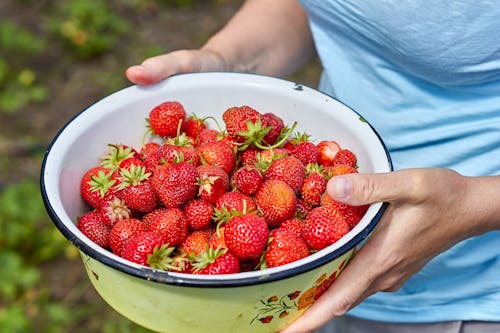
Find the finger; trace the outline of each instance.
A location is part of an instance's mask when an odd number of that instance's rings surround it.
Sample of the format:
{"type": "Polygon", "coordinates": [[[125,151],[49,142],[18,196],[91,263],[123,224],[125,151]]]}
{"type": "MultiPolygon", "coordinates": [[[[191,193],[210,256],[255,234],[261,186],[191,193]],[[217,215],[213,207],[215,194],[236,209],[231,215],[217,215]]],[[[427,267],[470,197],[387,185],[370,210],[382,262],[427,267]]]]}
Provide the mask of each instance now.
{"type": "Polygon", "coordinates": [[[148,85],[156,83],[175,74],[198,72],[221,71],[225,70],[225,64],[221,56],[214,52],[194,50],[180,50],[147,59],[140,65],[131,67],[126,70],[126,77],[132,82],[143,85],[148,85]]]}
{"type": "Polygon", "coordinates": [[[387,173],[371,174],[347,174],[330,178],[327,187],[327,192],[334,200],[353,205],[360,205],[369,204],[377,202],[391,202],[397,199],[402,200],[408,199],[414,197],[416,188],[415,183],[418,179],[418,171],[405,170],[387,173]]]}

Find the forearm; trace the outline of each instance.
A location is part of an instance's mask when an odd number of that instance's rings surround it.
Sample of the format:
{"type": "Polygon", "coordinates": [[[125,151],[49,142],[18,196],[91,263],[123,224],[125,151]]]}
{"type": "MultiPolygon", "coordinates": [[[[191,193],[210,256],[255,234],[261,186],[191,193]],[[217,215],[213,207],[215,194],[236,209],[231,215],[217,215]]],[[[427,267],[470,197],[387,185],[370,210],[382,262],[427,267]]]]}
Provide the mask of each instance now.
{"type": "Polygon", "coordinates": [[[500,176],[486,176],[482,177],[466,177],[467,189],[464,199],[464,204],[468,206],[468,211],[471,215],[468,220],[473,222],[473,226],[472,231],[474,236],[475,235],[494,230],[500,230],[500,176]]]}
{"type": "Polygon", "coordinates": [[[315,50],[306,15],[301,6],[294,0],[248,0],[229,22],[203,46],[201,50],[207,50],[217,53],[224,59],[229,71],[249,72],[277,76],[285,76],[292,73],[303,65],[314,54],[315,50]]]}

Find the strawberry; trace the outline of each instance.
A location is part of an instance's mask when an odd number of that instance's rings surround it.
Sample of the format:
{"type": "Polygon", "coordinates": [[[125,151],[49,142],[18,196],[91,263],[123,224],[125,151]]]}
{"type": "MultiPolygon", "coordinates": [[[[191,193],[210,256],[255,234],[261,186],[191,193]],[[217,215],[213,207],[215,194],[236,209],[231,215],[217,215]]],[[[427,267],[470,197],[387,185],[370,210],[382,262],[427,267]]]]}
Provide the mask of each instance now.
{"type": "Polygon", "coordinates": [[[97,166],[98,167],[93,167],[86,171],[81,180],[80,190],[82,198],[91,206],[94,208],[99,208],[113,196],[115,191],[113,187],[117,181],[116,179],[117,175],[113,170],[108,168],[97,166]]]}
{"type": "Polygon", "coordinates": [[[149,230],[156,232],[160,234],[164,237],[165,243],[167,243],[171,246],[175,246],[179,245],[187,238],[188,234],[188,223],[186,217],[184,213],[181,209],[177,208],[169,208],[161,212],[161,214],[156,215],[149,225],[149,230]]]}
{"type": "Polygon", "coordinates": [[[205,230],[197,230],[190,233],[184,241],[180,244],[179,248],[181,252],[188,256],[196,256],[200,255],[208,250],[209,246],[209,240],[212,232],[205,230]]]}
{"type": "Polygon", "coordinates": [[[342,164],[351,166],[352,167],[356,167],[357,162],[357,158],[355,154],[351,151],[347,149],[340,149],[335,156],[332,161],[332,165],[342,164]]]}
{"type": "Polygon", "coordinates": [[[341,164],[335,164],[337,165],[327,166],[324,169],[324,174],[326,175],[327,179],[329,179],[335,176],[352,173],[358,173],[357,169],[349,165],[341,164]]]}
{"type": "Polygon", "coordinates": [[[215,209],[220,211],[221,210],[225,210],[230,213],[236,212],[242,214],[244,214],[257,211],[257,207],[253,199],[249,196],[239,192],[227,192],[220,196],[217,200],[215,204],[215,209]]]}
{"type": "Polygon", "coordinates": [[[155,142],[147,142],[141,147],[140,154],[143,160],[145,160],[147,157],[149,155],[157,150],[160,146],[160,144],[155,142]]]}
{"type": "Polygon", "coordinates": [[[198,173],[195,166],[189,162],[182,162],[158,166],[152,177],[152,185],[161,201],[167,208],[180,207],[188,201],[192,199],[196,196],[198,189],[197,181],[198,173]]]}
{"type": "Polygon", "coordinates": [[[307,216],[308,212],[313,208],[309,203],[305,202],[305,200],[301,198],[298,198],[296,208],[295,215],[294,215],[296,218],[303,219],[307,216]]]}
{"type": "Polygon", "coordinates": [[[148,122],[151,129],[154,134],[164,137],[175,137],[179,130],[182,132],[185,125],[186,115],[185,109],[179,102],[173,101],[169,101],[160,104],[154,107],[149,114],[148,122]]]}
{"type": "Polygon", "coordinates": [[[227,174],[231,174],[236,164],[236,156],[233,150],[227,143],[220,141],[213,141],[209,142],[204,142],[199,145],[198,149],[198,153],[200,157],[202,164],[207,165],[214,165],[219,167],[224,170],[227,174]]]}
{"type": "MultiPolygon", "coordinates": [[[[223,112],[222,118],[225,124],[228,134],[236,140],[236,142],[243,143],[247,141],[247,135],[251,137],[255,133],[250,133],[252,126],[257,126],[257,123],[261,124],[254,130],[256,131],[255,135],[258,135],[260,140],[262,140],[269,130],[265,132],[262,126],[261,115],[258,111],[246,105],[244,106],[236,107],[232,107],[223,112]]],[[[250,146],[252,142],[251,142],[246,146],[250,146]]]]}
{"type": "Polygon", "coordinates": [[[193,146],[189,140],[185,135],[182,135],[175,138],[176,139],[171,138],[166,141],[163,145],[159,147],[154,156],[157,165],[166,164],[171,164],[180,159],[186,162],[188,162],[196,166],[199,164],[199,158],[197,150],[193,146]]]}
{"type": "Polygon", "coordinates": [[[109,150],[105,156],[101,157],[101,161],[100,166],[114,170],[118,170],[120,163],[129,158],[134,158],[141,159],[141,155],[137,151],[131,147],[121,144],[108,144],[109,150]]]}
{"type": "Polygon", "coordinates": [[[263,137],[263,142],[268,145],[272,145],[276,143],[280,136],[282,131],[285,127],[283,120],[280,117],[273,113],[265,113],[261,115],[262,123],[270,127],[269,132],[263,137]]]}
{"type": "Polygon", "coordinates": [[[215,165],[201,165],[197,167],[198,174],[197,183],[199,186],[199,191],[198,193],[199,197],[203,199],[212,204],[214,204],[218,198],[223,194],[228,191],[229,187],[229,177],[227,173],[221,168],[215,165]]]}
{"type": "Polygon", "coordinates": [[[185,131],[186,135],[192,138],[197,142],[199,135],[202,130],[206,128],[206,126],[205,119],[199,117],[195,114],[191,114],[191,115],[187,117],[185,125],[185,131]]]}
{"type": "Polygon", "coordinates": [[[301,235],[302,229],[304,226],[304,221],[298,218],[291,218],[281,223],[279,229],[284,229],[292,231],[296,233],[297,235],[301,235]]]}
{"type": "Polygon", "coordinates": [[[350,229],[354,228],[364,215],[370,205],[353,206],[343,203],[338,202],[334,200],[326,193],[321,196],[321,206],[327,206],[329,205],[337,207],[346,221],[349,225],[350,229]]]}
{"type": "Polygon", "coordinates": [[[113,196],[106,201],[98,210],[103,217],[105,224],[109,227],[111,227],[119,220],[131,217],[131,211],[127,206],[124,200],[116,196],[113,196]]]}
{"type": "Polygon", "coordinates": [[[211,233],[209,239],[209,247],[216,249],[217,248],[227,248],[224,237],[224,232],[225,228],[226,227],[222,226],[221,227],[215,230],[215,232],[211,233]]]}
{"type": "Polygon", "coordinates": [[[243,165],[232,174],[231,180],[231,184],[234,189],[242,193],[247,195],[251,195],[255,194],[262,182],[264,178],[262,173],[257,167],[253,167],[248,165],[243,165]]]}
{"type": "Polygon", "coordinates": [[[338,143],[334,141],[329,141],[325,140],[320,142],[317,145],[319,152],[318,163],[324,166],[328,166],[333,164],[333,160],[338,151],[341,149],[338,143]]]}
{"type": "Polygon", "coordinates": [[[297,198],[293,190],[288,184],[281,180],[273,179],[264,181],[255,195],[255,201],[259,210],[263,215],[270,227],[275,227],[280,225],[280,223],[294,216],[296,208],[297,198]]]}
{"type": "Polygon", "coordinates": [[[204,142],[209,142],[218,141],[222,134],[220,131],[210,128],[205,128],[200,131],[200,132],[198,136],[198,145],[199,145],[204,142]]]}
{"type": "Polygon", "coordinates": [[[117,196],[124,200],[126,205],[130,210],[143,213],[149,212],[156,208],[158,201],[158,197],[149,178],[151,174],[146,172],[145,166],[136,166],[136,164],[129,164],[129,169],[125,168],[121,168],[120,173],[120,182],[116,187],[118,191],[117,196]]]}
{"type": "Polygon", "coordinates": [[[291,156],[287,156],[273,161],[265,173],[265,179],[276,179],[281,180],[285,182],[291,187],[293,191],[297,194],[299,193],[303,185],[306,176],[306,172],[305,167],[296,157],[291,156]]]}
{"type": "Polygon", "coordinates": [[[309,140],[310,136],[305,133],[297,133],[294,138],[290,140],[285,144],[284,148],[288,149],[289,154],[297,158],[305,165],[318,162],[320,152],[318,148],[314,143],[309,140]]]}
{"type": "Polygon", "coordinates": [[[109,240],[110,247],[113,253],[120,256],[123,249],[124,245],[131,237],[140,232],[146,231],[146,227],[140,220],[133,218],[123,219],[116,222],[110,231],[109,240]]]}
{"type": "Polygon", "coordinates": [[[148,261],[148,257],[153,254],[155,250],[157,251],[161,248],[164,243],[163,237],[159,234],[154,232],[147,231],[137,233],[125,242],[123,248],[121,252],[121,257],[132,262],[145,266],[149,266],[148,261]]]}
{"type": "Polygon", "coordinates": [[[150,212],[143,215],[141,220],[145,225],[148,230],[151,228],[149,227],[153,221],[156,217],[161,215],[165,211],[169,209],[170,208],[160,207],[162,208],[157,208],[150,212]]]}
{"type": "Polygon", "coordinates": [[[118,166],[118,171],[121,171],[125,169],[128,170],[133,166],[137,168],[140,167],[145,167],[145,163],[143,162],[142,158],[133,157],[129,157],[120,162],[118,166]]]}
{"type": "Polygon", "coordinates": [[[312,206],[319,206],[321,199],[322,194],[325,192],[327,184],[327,180],[322,174],[320,170],[310,173],[305,179],[302,188],[300,192],[302,197],[305,202],[312,206]]]}
{"type": "Polygon", "coordinates": [[[257,163],[264,163],[269,165],[276,160],[279,159],[286,157],[289,155],[289,151],[287,149],[283,148],[271,148],[273,149],[269,149],[261,150],[258,154],[257,159],[257,163]]]}
{"type": "Polygon", "coordinates": [[[301,235],[304,240],[311,250],[320,250],[332,244],[337,241],[349,231],[349,226],[338,209],[333,206],[319,206],[311,210],[306,217],[304,227],[301,235]]]}
{"type": "Polygon", "coordinates": [[[77,228],[86,236],[92,241],[101,247],[105,249],[109,249],[109,239],[110,229],[104,221],[102,216],[99,212],[95,211],[91,211],[84,214],[78,218],[77,224],[77,228]]]}
{"type": "Polygon", "coordinates": [[[236,255],[241,260],[254,259],[259,258],[266,245],[269,231],[268,225],[263,217],[250,213],[240,216],[235,216],[225,225],[224,234],[225,242],[230,251],[236,255]]]}
{"type": "Polygon", "coordinates": [[[280,228],[271,230],[268,244],[265,253],[265,267],[269,268],[284,265],[288,263],[293,262],[306,257],[309,255],[309,248],[301,237],[296,233],[290,230],[280,228]]]}
{"type": "Polygon", "coordinates": [[[214,209],[213,205],[206,201],[202,199],[194,199],[189,201],[184,205],[183,210],[186,216],[188,226],[190,230],[199,230],[204,228],[210,225],[214,213],[214,209]]]}
{"type": "Polygon", "coordinates": [[[209,275],[220,274],[231,274],[240,272],[240,263],[236,256],[230,252],[226,249],[217,248],[217,249],[210,248],[209,250],[196,258],[193,264],[194,269],[193,274],[205,274],[209,275]]]}

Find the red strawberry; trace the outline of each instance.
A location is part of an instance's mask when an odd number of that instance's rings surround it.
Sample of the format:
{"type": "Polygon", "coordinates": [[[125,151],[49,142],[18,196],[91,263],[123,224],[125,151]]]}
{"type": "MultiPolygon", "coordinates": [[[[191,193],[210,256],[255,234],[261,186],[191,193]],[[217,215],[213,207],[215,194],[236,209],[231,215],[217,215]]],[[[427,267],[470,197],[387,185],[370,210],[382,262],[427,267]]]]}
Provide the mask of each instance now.
{"type": "Polygon", "coordinates": [[[118,171],[120,171],[124,169],[129,170],[133,166],[137,167],[135,168],[141,167],[145,167],[145,164],[141,158],[133,157],[129,157],[131,158],[127,158],[120,162],[118,166],[118,171]]]}
{"type": "Polygon", "coordinates": [[[214,208],[212,204],[202,199],[193,199],[186,203],[183,209],[188,223],[189,229],[194,230],[199,230],[209,226],[212,220],[214,212],[214,208]]]}
{"type": "Polygon", "coordinates": [[[129,158],[134,158],[141,159],[141,155],[137,151],[131,147],[121,144],[109,144],[109,151],[105,156],[101,157],[101,161],[100,166],[114,170],[118,170],[120,163],[129,158]]]}
{"type": "Polygon", "coordinates": [[[325,141],[318,142],[317,146],[319,150],[319,152],[318,163],[324,166],[328,166],[333,164],[333,160],[338,151],[341,149],[338,143],[334,141],[325,141]]]}
{"type": "Polygon", "coordinates": [[[283,120],[280,117],[273,113],[265,113],[261,115],[262,123],[270,127],[268,134],[264,135],[263,142],[268,145],[272,145],[276,143],[280,136],[282,131],[285,127],[283,120]]]}
{"type": "Polygon", "coordinates": [[[131,217],[131,211],[127,206],[124,200],[116,196],[113,196],[102,205],[98,210],[103,217],[105,223],[108,227],[112,227],[118,220],[129,218],[131,217]]]}
{"type": "Polygon", "coordinates": [[[267,243],[267,239],[269,231],[268,226],[264,218],[251,213],[240,216],[235,216],[225,225],[224,234],[225,242],[230,251],[236,255],[240,260],[255,259],[260,257],[267,243]]]}
{"type": "Polygon", "coordinates": [[[271,231],[267,248],[265,255],[265,259],[266,267],[275,267],[287,264],[288,263],[293,262],[306,257],[309,255],[309,248],[301,237],[293,231],[279,228],[271,231]]]}
{"type": "Polygon", "coordinates": [[[320,153],[318,147],[314,143],[309,140],[310,136],[305,133],[297,133],[294,138],[287,142],[284,147],[288,150],[291,155],[297,158],[305,165],[312,163],[317,163],[319,158],[320,153]]]}
{"type": "Polygon", "coordinates": [[[304,219],[307,215],[309,211],[313,208],[309,203],[305,202],[302,198],[298,198],[296,207],[295,216],[296,217],[300,219],[304,219]]]}
{"type": "Polygon", "coordinates": [[[274,149],[269,149],[261,150],[258,154],[257,159],[257,163],[266,163],[269,165],[276,160],[279,159],[283,158],[288,156],[289,154],[288,150],[284,148],[272,148],[274,149]]]}
{"type": "Polygon", "coordinates": [[[195,114],[191,114],[191,115],[187,117],[185,125],[185,131],[186,135],[192,138],[194,138],[196,143],[198,140],[199,135],[202,130],[206,128],[205,119],[199,117],[195,114]]]}
{"type": "Polygon", "coordinates": [[[124,245],[131,237],[140,232],[146,231],[146,227],[140,220],[133,218],[119,220],[115,223],[110,232],[109,238],[109,242],[112,252],[120,256],[124,245]]]}
{"type": "Polygon", "coordinates": [[[273,161],[265,173],[265,179],[276,179],[281,180],[287,183],[293,190],[297,194],[299,193],[303,185],[306,176],[306,172],[305,167],[296,157],[291,156],[287,156],[273,161]]]}
{"type": "Polygon", "coordinates": [[[144,166],[136,166],[136,164],[130,164],[128,169],[123,167],[120,171],[120,182],[116,187],[118,191],[117,195],[124,200],[127,207],[133,211],[144,213],[149,212],[156,208],[158,201],[158,197],[149,178],[151,174],[147,173],[144,166]]]}
{"type": "Polygon", "coordinates": [[[115,191],[113,187],[117,181],[116,179],[117,175],[112,169],[102,167],[94,167],[86,171],[82,178],[81,183],[80,190],[82,198],[91,206],[95,208],[99,208],[108,200],[113,196],[115,191]]]}
{"type": "Polygon", "coordinates": [[[311,210],[306,217],[305,224],[301,235],[304,240],[311,250],[320,250],[332,244],[337,241],[349,231],[349,226],[338,209],[332,206],[320,206],[311,210]]]}
{"type": "Polygon", "coordinates": [[[205,230],[198,230],[190,233],[184,241],[179,247],[181,252],[188,256],[196,256],[200,255],[204,252],[208,251],[209,245],[209,240],[212,232],[205,230]]]}
{"type": "Polygon", "coordinates": [[[253,195],[258,189],[262,182],[264,178],[262,173],[257,167],[253,167],[248,165],[244,165],[236,170],[233,174],[231,178],[231,183],[233,188],[238,191],[244,194],[249,195],[253,195]]]}
{"type": "Polygon", "coordinates": [[[215,232],[211,233],[209,240],[209,247],[216,249],[217,248],[227,248],[224,237],[224,232],[225,228],[226,227],[222,226],[221,227],[215,230],[215,232]]]}
{"type": "Polygon", "coordinates": [[[159,198],[167,208],[180,207],[188,201],[192,199],[196,196],[198,189],[197,181],[198,173],[195,166],[193,164],[186,162],[180,162],[167,165],[162,165],[157,168],[153,175],[152,184],[159,198]]]}
{"type": "Polygon", "coordinates": [[[332,161],[332,165],[341,164],[343,164],[348,165],[352,167],[356,167],[357,162],[357,158],[355,154],[351,151],[346,149],[340,149],[335,156],[332,161]]]}
{"type": "Polygon", "coordinates": [[[144,223],[148,230],[150,229],[149,227],[156,217],[161,215],[165,211],[169,209],[170,208],[160,207],[162,208],[158,208],[144,215],[143,216],[141,220],[144,223]]]}
{"type": "Polygon", "coordinates": [[[321,206],[327,206],[329,205],[337,207],[346,221],[349,225],[350,229],[354,228],[364,215],[368,209],[369,205],[356,206],[352,206],[347,204],[338,202],[334,200],[326,193],[321,196],[321,206]]]}
{"type": "Polygon", "coordinates": [[[164,237],[165,243],[169,244],[169,246],[175,246],[179,245],[187,238],[188,234],[188,223],[185,215],[181,209],[177,208],[170,208],[161,212],[161,214],[156,215],[153,220],[149,225],[149,230],[156,232],[160,234],[164,237]]]}
{"type": "Polygon", "coordinates": [[[295,213],[297,201],[297,197],[292,189],[288,184],[281,180],[273,179],[265,180],[255,195],[255,201],[259,209],[262,213],[270,227],[275,227],[280,225],[284,221],[293,217],[295,213]]]}
{"type": "Polygon", "coordinates": [[[343,164],[337,164],[332,166],[328,166],[324,168],[324,174],[326,175],[327,179],[329,179],[335,176],[352,173],[358,173],[357,169],[351,166],[343,164]]]}
{"type": "Polygon", "coordinates": [[[321,199],[322,194],[325,192],[327,184],[327,179],[319,172],[313,172],[308,175],[304,181],[301,191],[301,196],[305,202],[312,206],[319,206],[321,199]]]}
{"type": "Polygon", "coordinates": [[[210,275],[219,274],[231,274],[240,272],[240,263],[236,256],[230,252],[225,249],[220,248],[216,249],[210,248],[209,250],[196,258],[193,264],[194,269],[193,274],[206,274],[210,275]]]}
{"type": "Polygon", "coordinates": [[[241,165],[247,165],[254,166],[257,161],[257,156],[260,151],[260,149],[253,147],[251,147],[241,152],[239,156],[241,165]]]}
{"type": "Polygon", "coordinates": [[[291,218],[281,223],[279,228],[289,230],[294,232],[298,235],[301,235],[302,229],[304,226],[304,221],[298,218],[291,218]]]}
{"type": "Polygon", "coordinates": [[[232,107],[228,109],[223,113],[222,118],[226,126],[226,129],[229,135],[233,137],[236,141],[242,143],[248,139],[242,134],[249,132],[249,126],[256,125],[258,121],[261,123],[260,134],[261,141],[267,133],[263,133],[261,118],[261,114],[254,109],[248,106],[241,106],[239,107],[232,107]]]}
{"type": "Polygon", "coordinates": [[[198,145],[204,142],[209,142],[218,141],[222,134],[217,130],[210,128],[205,128],[200,131],[198,138],[198,145]]]}
{"type": "Polygon", "coordinates": [[[77,226],[80,231],[92,241],[101,247],[105,249],[109,249],[109,239],[110,229],[104,221],[102,216],[99,212],[95,211],[91,211],[84,214],[78,218],[77,226]]]}
{"type": "Polygon", "coordinates": [[[223,194],[228,191],[229,187],[229,177],[227,173],[221,168],[215,165],[201,165],[197,167],[198,174],[198,178],[197,182],[199,186],[199,191],[198,193],[199,197],[205,200],[210,203],[215,203],[218,198],[223,194]]]}
{"type": "Polygon", "coordinates": [[[236,164],[236,156],[233,150],[227,143],[220,141],[214,141],[210,142],[204,142],[199,145],[198,149],[198,153],[200,157],[202,164],[207,165],[214,165],[219,167],[223,169],[227,174],[231,174],[236,164]]]}
{"type": "Polygon", "coordinates": [[[121,252],[121,257],[135,263],[145,266],[149,266],[148,261],[148,257],[154,253],[155,249],[157,250],[161,248],[164,243],[164,238],[159,234],[154,232],[146,231],[144,232],[140,232],[136,234],[126,241],[121,252]]]}
{"type": "Polygon", "coordinates": [[[234,211],[239,213],[244,214],[257,211],[257,207],[253,199],[249,196],[239,192],[226,192],[218,198],[215,204],[216,210],[226,210],[230,213],[234,211]]]}
{"type": "Polygon", "coordinates": [[[150,111],[148,120],[151,130],[156,134],[163,137],[175,137],[179,130],[183,133],[186,117],[186,113],[183,106],[179,102],[173,101],[167,101],[156,106],[150,111]]]}
{"type": "Polygon", "coordinates": [[[196,149],[185,135],[180,136],[166,141],[156,152],[154,156],[157,165],[166,164],[172,164],[181,159],[194,165],[199,165],[199,158],[198,153],[196,149]]]}
{"type": "Polygon", "coordinates": [[[143,160],[145,160],[149,154],[150,154],[156,151],[160,146],[161,145],[155,142],[147,142],[141,147],[140,154],[143,160]]]}

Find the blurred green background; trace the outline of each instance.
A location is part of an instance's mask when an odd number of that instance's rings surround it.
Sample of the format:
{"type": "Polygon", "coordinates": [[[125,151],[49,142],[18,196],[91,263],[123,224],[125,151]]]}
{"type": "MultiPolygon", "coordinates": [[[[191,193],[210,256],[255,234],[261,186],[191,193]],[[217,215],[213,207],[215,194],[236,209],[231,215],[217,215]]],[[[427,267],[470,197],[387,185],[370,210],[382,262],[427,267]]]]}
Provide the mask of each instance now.
{"type": "MultiPolygon", "coordinates": [[[[0,4],[0,333],[31,332],[53,333],[60,332],[90,333],[97,332],[149,332],[115,313],[94,291],[85,274],[77,251],[52,224],[44,209],[39,190],[39,174],[44,152],[60,128],[82,109],[108,94],[130,85],[123,73],[129,65],[139,63],[147,57],[182,48],[196,48],[221,27],[241,5],[242,0],[111,0],[74,0],[66,1],[2,0],[0,4]]],[[[290,79],[312,87],[316,86],[319,74],[319,64],[315,59],[290,79]]]]}

